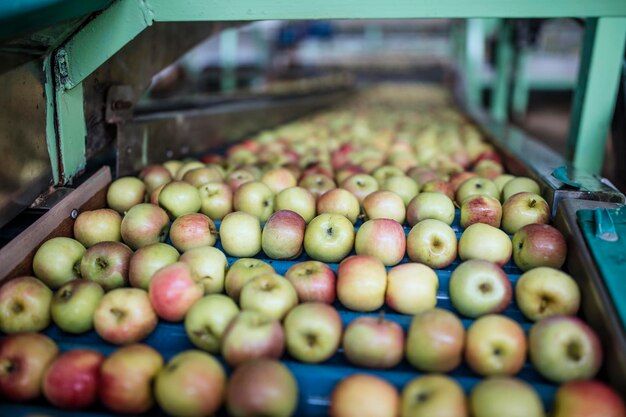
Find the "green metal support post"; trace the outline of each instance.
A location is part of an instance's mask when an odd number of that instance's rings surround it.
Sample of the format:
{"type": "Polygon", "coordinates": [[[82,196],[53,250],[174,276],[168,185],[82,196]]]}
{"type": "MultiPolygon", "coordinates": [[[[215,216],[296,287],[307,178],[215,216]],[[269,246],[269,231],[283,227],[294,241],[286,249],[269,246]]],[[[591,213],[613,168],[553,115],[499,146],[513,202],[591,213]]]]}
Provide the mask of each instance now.
{"type": "Polygon", "coordinates": [[[503,122],[507,120],[508,116],[509,93],[510,77],[512,66],[513,54],[514,56],[511,38],[511,26],[509,20],[502,20],[500,28],[497,47],[497,72],[494,87],[492,91],[491,110],[491,115],[496,121],[503,122]]]}
{"type": "Polygon", "coordinates": [[[221,91],[225,93],[230,93],[236,90],[237,86],[237,77],[236,73],[238,40],[238,33],[236,29],[227,29],[220,32],[219,53],[221,69],[221,74],[220,81],[221,91]]]}
{"type": "Polygon", "coordinates": [[[621,67],[623,61],[626,38],[626,18],[594,18],[587,19],[583,43],[577,88],[574,99],[569,136],[567,146],[567,157],[572,161],[574,166],[592,173],[599,174],[602,167],[605,151],[605,145],[609,128],[614,110],[621,67]]]}
{"type": "Polygon", "coordinates": [[[512,98],[512,106],[513,114],[517,117],[523,117],[525,114],[527,109],[529,96],[529,86],[528,75],[526,70],[529,52],[526,48],[524,48],[517,52],[517,58],[515,64],[515,81],[512,98]]]}
{"type": "Polygon", "coordinates": [[[465,76],[465,86],[468,103],[471,107],[477,107],[481,105],[482,85],[482,68],[484,61],[484,29],[482,19],[469,19],[466,23],[465,52],[464,60],[465,76]]]}

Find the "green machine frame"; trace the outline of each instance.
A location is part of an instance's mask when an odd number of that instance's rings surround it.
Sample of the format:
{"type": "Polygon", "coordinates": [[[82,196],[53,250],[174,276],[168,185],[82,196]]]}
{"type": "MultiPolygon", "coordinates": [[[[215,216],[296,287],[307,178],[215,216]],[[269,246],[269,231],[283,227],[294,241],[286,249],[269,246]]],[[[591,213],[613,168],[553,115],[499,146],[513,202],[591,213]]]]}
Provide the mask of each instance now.
{"type": "MultiPolygon", "coordinates": [[[[101,11],[93,15],[76,31],[45,58],[47,107],[47,139],[55,182],[64,184],[86,166],[85,143],[86,131],[82,85],[83,80],[146,28],[160,22],[287,20],[311,19],[438,18],[468,18],[463,36],[464,72],[468,104],[478,107],[481,85],[479,60],[485,31],[484,18],[544,18],[573,17],[586,19],[584,42],[568,144],[568,158],[575,167],[597,174],[602,166],[606,138],[616,99],[618,79],[626,40],[626,2],[622,0],[554,0],[547,2],[540,0],[509,1],[495,0],[441,0],[434,2],[427,0],[391,0],[383,2],[376,0],[312,0],[305,2],[286,0],[176,0],[116,0],[101,11]]],[[[494,98],[490,113],[497,120],[505,122],[509,103],[509,82],[514,54],[511,42],[511,27],[502,19],[497,47],[497,71],[494,83],[494,98]]],[[[220,42],[226,46],[236,39],[232,33],[226,33],[220,42]]],[[[222,57],[231,73],[232,57],[226,53],[222,57]]],[[[228,77],[224,89],[232,89],[232,77],[228,77]]],[[[33,2],[54,3],[54,0],[29,0],[33,2]]]]}

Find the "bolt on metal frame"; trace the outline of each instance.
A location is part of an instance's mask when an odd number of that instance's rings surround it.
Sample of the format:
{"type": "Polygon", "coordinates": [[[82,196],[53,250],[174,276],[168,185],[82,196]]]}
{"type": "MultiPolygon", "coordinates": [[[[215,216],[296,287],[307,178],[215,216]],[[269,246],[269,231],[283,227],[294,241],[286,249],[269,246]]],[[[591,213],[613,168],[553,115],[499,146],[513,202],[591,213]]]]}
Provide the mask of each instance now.
{"type": "MultiPolygon", "coordinates": [[[[569,154],[575,165],[597,173],[602,164],[604,146],[617,91],[617,81],[626,38],[626,2],[622,0],[553,0],[549,2],[534,0],[507,2],[500,0],[437,0],[390,0],[383,2],[376,0],[313,0],[306,2],[295,2],[291,0],[219,0],[208,2],[204,0],[118,0],[89,21],[47,57],[45,61],[48,110],[47,127],[47,139],[53,165],[54,178],[57,183],[66,183],[86,165],[85,142],[86,130],[83,106],[82,81],[142,31],[156,22],[229,21],[321,19],[440,18],[468,18],[465,54],[468,82],[467,96],[472,106],[480,106],[480,96],[476,90],[481,80],[475,58],[476,53],[480,58],[483,45],[478,48],[475,43],[483,40],[484,28],[480,18],[517,18],[572,17],[587,18],[583,57],[572,117],[573,122],[568,144],[569,154]]],[[[494,94],[497,99],[491,113],[498,119],[504,120],[508,101],[507,63],[505,59],[511,47],[506,37],[498,46],[499,61],[494,94]]]]}

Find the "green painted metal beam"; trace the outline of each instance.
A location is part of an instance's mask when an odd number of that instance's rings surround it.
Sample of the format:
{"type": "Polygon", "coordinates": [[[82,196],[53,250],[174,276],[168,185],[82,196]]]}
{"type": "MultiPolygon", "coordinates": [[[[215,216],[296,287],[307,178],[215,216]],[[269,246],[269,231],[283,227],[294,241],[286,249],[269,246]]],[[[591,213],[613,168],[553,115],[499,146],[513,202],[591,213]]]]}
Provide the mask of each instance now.
{"type": "Polygon", "coordinates": [[[484,62],[484,52],[485,44],[483,19],[469,19],[466,24],[464,67],[466,97],[469,105],[473,107],[481,106],[482,90],[482,69],[484,62]]]}
{"type": "Polygon", "coordinates": [[[528,60],[529,51],[525,48],[517,51],[517,56],[515,62],[515,74],[512,98],[512,110],[514,115],[518,117],[525,116],[528,105],[529,95],[529,82],[526,69],[528,60]]]}
{"type": "Polygon", "coordinates": [[[509,21],[505,20],[501,22],[498,35],[497,54],[497,73],[491,103],[491,114],[494,119],[500,122],[506,121],[508,114],[509,94],[510,76],[512,68],[513,52],[511,37],[511,26],[509,21]]]}
{"type": "Polygon", "coordinates": [[[608,131],[614,110],[621,67],[623,60],[626,41],[626,18],[596,18],[587,20],[583,42],[577,88],[574,99],[569,136],[567,146],[567,157],[573,162],[574,166],[592,173],[599,174],[602,168],[608,131]]]}
{"type": "Polygon", "coordinates": [[[622,0],[481,0],[385,0],[313,0],[305,1],[283,0],[236,0],[207,1],[203,0],[150,0],[155,13],[155,21],[198,21],[217,20],[222,21],[245,20],[267,20],[272,19],[287,20],[310,19],[367,18],[468,18],[509,17],[513,18],[532,17],[571,17],[626,16],[626,2],[622,0]]]}

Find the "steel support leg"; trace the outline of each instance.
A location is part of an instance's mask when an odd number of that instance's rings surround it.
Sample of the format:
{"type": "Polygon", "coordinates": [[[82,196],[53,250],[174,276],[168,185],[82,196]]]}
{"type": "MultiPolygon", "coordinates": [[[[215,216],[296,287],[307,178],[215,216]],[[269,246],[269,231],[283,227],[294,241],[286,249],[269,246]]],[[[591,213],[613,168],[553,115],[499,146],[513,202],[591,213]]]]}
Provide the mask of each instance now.
{"type": "Polygon", "coordinates": [[[238,32],[234,29],[227,29],[222,31],[220,35],[219,50],[221,69],[221,76],[220,81],[221,91],[225,93],[233,92],[237,86],[237,78],[236,74],[238,39],[238,32]]]}
{"type": "Polygon", "coordinates": [[[603,163],[607,135],[614,110],[619,78],[626,40],[626,18],[593,18],[587,20],[583,43],[577,88],[574,99],[569,136],[567,147],[567,157],[577,167],[596,174],[600,173],[603,163]]]}
{"type": "Polygon", "coordinates": [[[500,28],[497,49],[497,71],[494,85],[491,103],[491,114],[494,119],[501,122],[506,121],[508,116],[509,93],[510,77],[512,67],[513,53],[513,49],[511,41],[511,29],[510,22],[503,20],[500,28]]]}

